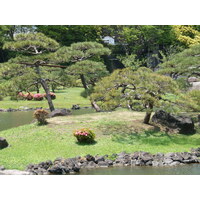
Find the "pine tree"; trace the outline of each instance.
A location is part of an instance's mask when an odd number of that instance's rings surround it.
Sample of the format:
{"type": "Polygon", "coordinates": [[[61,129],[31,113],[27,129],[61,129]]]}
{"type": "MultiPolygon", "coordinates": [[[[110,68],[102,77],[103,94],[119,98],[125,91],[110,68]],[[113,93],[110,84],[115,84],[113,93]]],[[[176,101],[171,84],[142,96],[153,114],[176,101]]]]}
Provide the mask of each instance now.
{"type": "Polygon", "coordinates": [[[24,34],[18,34],[15,36],[13,41],[6,42],[4,45],[4,49],[8,49],[14,51],[18,53],[16,57],[12,59],[5,63],[2,63],[0,71],[4,80],[8,80],[6,82],[2,81],[1,87],[6,91],[17,92],[20,90],[28,90],[32,86],[36,86],[40,83],[46,93],[49,107],[52,112],[54,110],[54,106],[49,93],[49,88],[47,83],[48,79],[48,71],[47,73],[48,62],[51,55],[54,52],[59,48],[59,44],[54,40],[45,36],[44,34],[40,33],[26,33],[24,34]]]}
{"type": "Polygon", "coordinates": [[[169,77],[168,77],[154,73],[149,69],[144,67],[142,67],[135,71],[131,70],[130,68],[126,68],[121,70],[116,70],[108,77],[103,78],[94,88],[94,92],[91,96],[92,99],[97,102],[100,107],[105,110],[110,110],[114,109],[118,107],[124,107],[133,108],[138,105],[144,110],[146,110],[146,114],[144,119],[144,123],[148,124],[150,120],[152,112],[155,107],[159,108],[164,105],[168,103],[168,99],[164,97],[167,93],[176,94],[179,92],[177,84],[169,77]]]}

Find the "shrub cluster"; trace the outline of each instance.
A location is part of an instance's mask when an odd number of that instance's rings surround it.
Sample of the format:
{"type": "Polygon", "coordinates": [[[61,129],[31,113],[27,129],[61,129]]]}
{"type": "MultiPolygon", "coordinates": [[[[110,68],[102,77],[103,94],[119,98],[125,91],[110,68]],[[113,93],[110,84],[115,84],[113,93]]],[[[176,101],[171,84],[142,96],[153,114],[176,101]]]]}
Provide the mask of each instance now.
{"type": "MultiPolygon", "coordinates": [[[[24,100],[34,100],[39,101],[43,100],[44,96],[46,99],[46,94],[39,94],[41,93],[34,94],[30,93],[24,94],[21,92],[19,92],[17,98],[17,99],[24,100]]],[[[56,99],[56,95],[54,93],[50,92],[50,95],[52,100],[55,99],[56,99]]]]}
{"type": "Polygon", "coordinates": [[[34,118],[36,118],[38,122],[39,125],[43,125],[47,124],[47,123],[46,119],[49,113],[47,111],[43,109],[37,109],[34,113],[34,118]]]}
{"type": "Polygon", "coordinates": [[[95,138],[95,135],[93,131],[87,128],[83,128],[78,130],[77,130],[73,132],[73,134],[76,138],[79,143],[93,143],[95,138]]]}
{"type": "Polygon", "coordinates": [[[43,100],[43,94],[37,93],[38,94],[34,94],[33,97],[34,100],[39,101],[43,100]]]}

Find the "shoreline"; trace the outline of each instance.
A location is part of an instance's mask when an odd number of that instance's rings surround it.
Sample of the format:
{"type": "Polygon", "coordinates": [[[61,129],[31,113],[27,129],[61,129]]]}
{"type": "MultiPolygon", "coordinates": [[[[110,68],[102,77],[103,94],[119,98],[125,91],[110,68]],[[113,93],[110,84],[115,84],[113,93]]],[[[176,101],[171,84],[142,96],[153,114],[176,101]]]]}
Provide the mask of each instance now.
{"type": "Polygon", "coordinates": [[[191,149],[191,152],[185,152],[167,153],[165,154],[161,153],[153,154],[146,152],[141,151],[139,152],[130,153],[122,152],[118,154],[113,154],[110,156],[106,155],[102,156],[96,155],[98,156],[87,155],[83,157],[79,156],[72,158],[58,158],[53,161],[49,160],[44,162],[40,162],[39,164],[29,164],[24,171],[16,170],[7,170],[0,166],[0,175],[6,174],[19,175],[58,175],[77,174],[81,173],[81,169],[92,169],[113,167],[132,166],[132,167],[137,166],[163,167],[168,166],[175,166],[189,164],[200,163],[200,147],[195,149],[191,149]]]}

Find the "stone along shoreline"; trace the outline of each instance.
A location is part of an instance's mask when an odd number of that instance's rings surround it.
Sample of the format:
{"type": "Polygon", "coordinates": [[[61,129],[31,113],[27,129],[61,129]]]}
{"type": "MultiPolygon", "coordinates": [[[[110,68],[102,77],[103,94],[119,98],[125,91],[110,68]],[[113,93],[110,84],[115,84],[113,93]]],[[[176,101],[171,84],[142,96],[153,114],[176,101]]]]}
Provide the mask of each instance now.
{"type": "Polygon", "coordinates": [[[195,149],[191,149],[191,152],[187,152],[167,153],[165,154],[161,153],[153,154],[146,152],[139,152],[129,153],[123,152],[118,154],[114,154],[110,156],[106,155],[102,156],[96,156],[88,155],[83,157],[79,156],[72,158],[68,158],[66,159],[62,158],[58,158],[53,161],[48,161],[42,162],[38,164],[32,164],[28,165],[26,171],[10,170],[6,170],[0,167],[0,174],[7,174],[30,175],[52,175],[50,174],[59,175],[64,175],[68,174],[81,173],[81,169],[87,168],[92,169],[99,168],[103,167],[106,168],[114,166],[147,166],[158,167],[183,165],[185,164],[200,163],[200,148],[195,149]]]}

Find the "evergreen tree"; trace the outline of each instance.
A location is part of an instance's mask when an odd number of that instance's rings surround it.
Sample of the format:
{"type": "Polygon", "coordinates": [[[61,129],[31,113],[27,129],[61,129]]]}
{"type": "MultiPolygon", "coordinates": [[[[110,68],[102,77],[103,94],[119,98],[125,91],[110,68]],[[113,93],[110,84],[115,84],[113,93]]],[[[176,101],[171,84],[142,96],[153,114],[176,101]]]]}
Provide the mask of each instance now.
{"type": "Polygon", "coordinates": [[[5,63],[2,63],[0,71],[3,78],[2,82],[1,87],[7,92],[18,92],[21,90],[28,90],[32,86],[38,86],[39,83],[42,86],[46,93],[49,107],[52,112],[54,110],[54,106],[49,93],[49,88],[47,82],[51,80],[48,79],[48,72],[47,70],[49,58],[53,52],[59,48],[59,44],[54,40],[47,37],[41,33],[23,33],[15,35],[14,41],[9,41],[4,44],[4,49],[8,49],[14,51],[18,53],[16,57],[12,59],[5,63]],[[6,80],[5,83],[3,80],[6,80]]]}
{"type": "Polygon", "coordinates": [[[134,109],[135,106],[139,106],[143,109],[147,111],[144,119],[144,123],[148,124],[150,120],[151,115],[155,107],[159,108],[165,106],[163,105],[168,105],[168,99],[164,97],[167,93],[176,94],[178,93],[178,87],[176,83],[169,77],[168,77],[154,73],[149,69],[144,67],[142,67],[135,71],[131,70],[130,68],[126,68],[121,70],[116,70],[108,77],[103,78],[96,86],[94,89],[94,93],[91,96],[92,99],[97,102],[100,107],[105,110],[110,110],[114,109],[118,107],[126,107],[134,109]]]}

